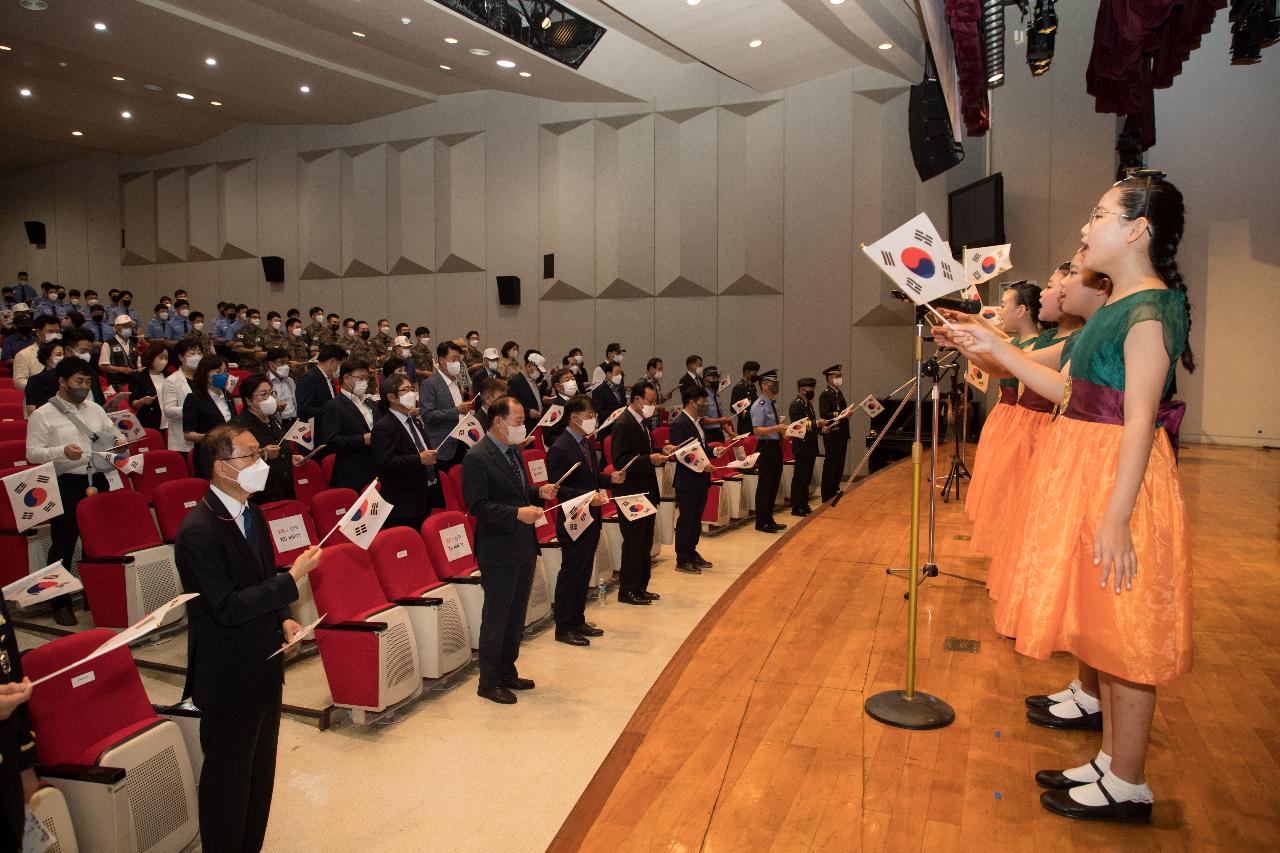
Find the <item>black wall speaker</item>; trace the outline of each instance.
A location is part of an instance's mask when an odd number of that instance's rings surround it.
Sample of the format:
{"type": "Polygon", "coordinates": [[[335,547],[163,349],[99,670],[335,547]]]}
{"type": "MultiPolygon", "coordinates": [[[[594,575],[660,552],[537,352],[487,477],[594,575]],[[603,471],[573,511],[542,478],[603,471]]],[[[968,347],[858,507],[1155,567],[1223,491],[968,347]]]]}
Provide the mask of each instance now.
{"type": "Polygon", "coordinates": [[[935,75],[929,73],[920,84],[911,86],[909,105],[909,130],[910,146],[915,166],[921,180],[925,181],[959,164],[965,158],[962,146],[955,142],[941,85],[935,75]]]}
{"type": "Polygon", "coordinates": [[[39,221],[25,221],[24,225],[29,243],[33,245],[43,246],[47,243],[46,236],[46,227],[44,223],[39,221]]]}
{"type": "Polygon", "coordinates": [[[274,283],[282,283],[285,281],[284,272],[284,261],[282,257],[276,256],[262,256],[261,260],[264,276],[267,282],[274,283]]]}
{"type": "Polygon", "coordinates": [[[555,257],[553,253],[544,254],[543,262],[544,266],[543,271],[543,279],[550,279],[555,277],[555,257]]]}
{"type": "Polygon", "coordinates": [[[499,301],[499,305],[521,305],[520,284],[520,278],[516,276],[500,276],[496,277],[499,301]]]}

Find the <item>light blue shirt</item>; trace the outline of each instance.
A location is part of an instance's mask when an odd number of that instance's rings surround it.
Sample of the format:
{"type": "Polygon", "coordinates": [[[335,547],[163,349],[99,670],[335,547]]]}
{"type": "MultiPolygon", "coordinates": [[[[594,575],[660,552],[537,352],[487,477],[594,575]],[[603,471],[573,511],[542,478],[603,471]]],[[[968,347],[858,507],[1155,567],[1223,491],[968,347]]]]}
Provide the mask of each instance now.
{"type": "Polygon", "coordinates": [[[190,320],[174,313],[170,318],[165,329],[165,338],[175,341],[179,340],[190,332],[192,328],[190,320]]]}
{"type": "Polygon", "coordinates": [[[168,321],[153,315],[146,327],[144,337],[150,340],[164,339],[168,321]]]}
{"type": "MultiPolygon", "coordinates": [[[[770,399],[762,394],[752,406],[750,410],[752,427],[768,427],[778,425],[779,421],[775,406],[770,399]]],[[[781,434],[776,433],[755,436],[758,441],[781,441],[781,434]]]]}

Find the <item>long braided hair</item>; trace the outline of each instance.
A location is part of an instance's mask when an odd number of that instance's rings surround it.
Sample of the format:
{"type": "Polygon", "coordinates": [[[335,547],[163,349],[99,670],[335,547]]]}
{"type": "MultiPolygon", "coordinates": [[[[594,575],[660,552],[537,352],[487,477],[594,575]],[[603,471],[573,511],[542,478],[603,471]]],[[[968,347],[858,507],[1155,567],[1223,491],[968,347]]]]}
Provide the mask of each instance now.
{"type": "MultiPolygon", "coordinates": [[[[1187,287],[1179,271],[1176,259],[1177,250],[1183,235],[1185,220],[1185,209],[1182,194],[1174,185],[1158,175],[1134,175],[1118,183],[1123,189],[1121,200],[1126,220],[1146,217],[1151,238],[1148,245],[1148,256],[1157,274],[1167,287],[1187,294],[1187,287]]],[[[1187,337],[1181,358],[1182,366],[1191,373],[1195,368],[1195,361],[1190,343],[1191,313],[1190,303],[1186,301],[1187,321],[1187,337]]]]}

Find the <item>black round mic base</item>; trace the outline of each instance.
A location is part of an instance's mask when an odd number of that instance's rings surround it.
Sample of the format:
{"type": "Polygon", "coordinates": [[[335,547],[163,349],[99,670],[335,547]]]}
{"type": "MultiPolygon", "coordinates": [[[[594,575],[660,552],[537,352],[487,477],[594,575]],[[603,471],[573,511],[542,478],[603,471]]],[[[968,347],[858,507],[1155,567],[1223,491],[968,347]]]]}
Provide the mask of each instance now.
{"type": "Polygon", "coordinates": [[[904,690],[891,690],[872,695],[864,704],[864,711],[878,722],[895,727],[916,730],[925,730],[941,728],[950,725],[955,720],[955,712],[948,703],[927,693],[916,691],[911,699],[907,699],[904,690]]]}

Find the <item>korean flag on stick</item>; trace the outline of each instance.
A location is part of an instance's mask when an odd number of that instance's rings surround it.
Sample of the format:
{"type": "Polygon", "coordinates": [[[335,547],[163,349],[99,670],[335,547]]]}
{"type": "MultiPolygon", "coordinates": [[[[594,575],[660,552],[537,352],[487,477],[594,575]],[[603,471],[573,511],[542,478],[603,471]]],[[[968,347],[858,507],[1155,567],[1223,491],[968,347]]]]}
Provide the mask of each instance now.
{"type": "Polygon", "coordinates": [[[469,447],[473,446],[483,438],[484,432],[480,423],[473,413],[467,413],[459,422],[452,432],[441,442],[441,446],[450,439],[456,439],[469,447]]]}
{"type": "Polygon", "coordinates": [[[984,393],[988,391],[989,376],[984,370],[974,363],[970,362],[966,371],[965,376],[966,382],[980,391],[984,393]]]}
{"type": "Polygon", "coordinates": [[[675,454],[677,460],[694,472],[700,473],[706,470],[711,464],[700,442],[695,440],[684,445],[675,454]]]}
{"type": "Polygon", "coordinates": [[[16,531],[21,532],[62,515],[63,511],[53,463],[47,463],[4,477],[3,483],[10,502],[16,525],[16,531]]]}
{"type": "Polygon", "coordinates": [[[128,409],[110,413],[109,417],[123,436],[125,442],[132,442],[145,438],[145,431],[135,413],[128,409]]]}
{"type": "Polygon", "coordinates": [[[561,504],[565,529],[572,540],[576,541],[581,535],[595,520],[590,508],[590,503],[596,492],[587,492],[577,497],[561,504]]]}
{"type": "MultiPolygon", "coordinates": [[[[378,481],[375,479],[352,505],[325,538],[332,534],[333,530],[341,529],[344,535],[353,543],[367,550],[389,515],[394,506],[381,498],[377,490],[378,481]]],[[[325,543],[323,538],[319,544],[325,543]]]]}
{"type": "Polygon", "coordinates": [[[558,405],[551,405],[535,426],[534,429],[542,427],[553,427],[562,420],[564,412],[564,406],[558,405]]]}
{"type": "Polygon", "coordinates": [[[644,493],[639,493],[634,495],[618,496],[613,498],[618,507],[623,518],[630,521],[642,519],[648,516],[657,514],[657,509],[644,493]]]}
{"type": "Polygon", "coordinates": [[[734,415],[740,414],[748,409],[753,404],[750,398],[745,397],[731,405],[731,410],[734,415]]]}
{"type": "Polygon", "coordinates": [[[83,590],[82,583],[65,569],[61,561],[57,561],[51,565],[2,588],[4,599],[26,608],[46,601],[59,595],[76,593],[83,590]]]}
{"type": "Polygon", "coordinates": [[[1011,254],[1011,243],[1002,245],[970,248],[965,251],[964,259],[965,281],[973,286],[986,282],[1012,267],[1011,254]]]}
{"type": "Polygon", "coordinates": [[[292,441],[310,451],[314,449],[314,418],[303,420],[297,420],[284,435],[282,441],[292,441]]]}
{"type": "Polygon", "coordinates": [[[601,423],[597,427],[594,434],[612,425],[618,418],[620,415],[628,409],[624,406],[615,410],[601,423]]]}
{"type": "Polygon", "coordinates": [[[785,433],[788,438],[798,438],[802,439],[806,436],[809,426],[809,419],[805,418],[789,425],[785,433]]]}
{"type": "Polygon", "coordinates": [[[877,264],[912,301],[919,305],[927,305],[929,301],[965,287],[962,273],[952,261],[950,247],[938,234],[927,214],[922,213],[874,243],[863,247],[863,252],[877,264]]]}

